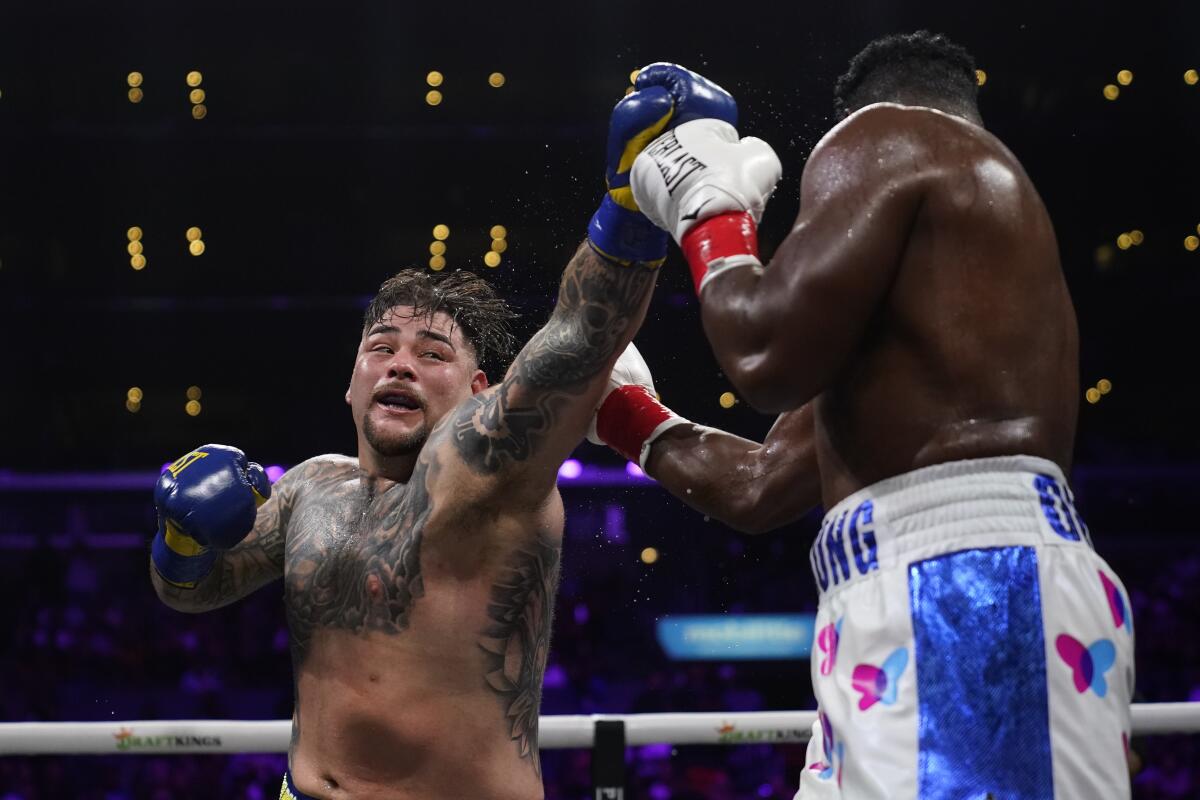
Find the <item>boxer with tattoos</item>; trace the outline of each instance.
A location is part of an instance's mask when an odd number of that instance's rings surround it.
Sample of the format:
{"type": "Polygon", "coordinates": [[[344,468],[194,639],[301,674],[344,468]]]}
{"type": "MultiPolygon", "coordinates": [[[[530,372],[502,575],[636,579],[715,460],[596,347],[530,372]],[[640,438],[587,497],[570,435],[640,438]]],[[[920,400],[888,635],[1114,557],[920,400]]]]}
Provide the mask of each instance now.
{"type": "Polygon", "coordinates": [[[557,304],[549,322],[525,345],[499,384],[490,385],[483,366],[502,357],[510,342],[508,309],[484,281],[464,271],[441,277],[407,269],[385,282],[367,311],[347,397],[357,429],[357,457],[320,455],[288,471],[271,490],[261,470],[233,447],[203,446],[170,465],[155,491],[161,526],[152,548],[152,581],[164,603],[186,612],[221,607],[281,577],[292,642],[296,705],[283,798],[476,798],[527,800],[543,797],[537,744],[539,703],[558,577],[564,510],[555,484],[559,465],[582,438],[605,389],[611,367],[642,321],[668,239],[639,212],[628,185],[628,170],[644,144],[672,125],[702,116],[737,121],[732,97],[682,68],[674,85],[631,94],[615,107],[609,128],[607,190],[587,236],[562,275],[557,304]]]}

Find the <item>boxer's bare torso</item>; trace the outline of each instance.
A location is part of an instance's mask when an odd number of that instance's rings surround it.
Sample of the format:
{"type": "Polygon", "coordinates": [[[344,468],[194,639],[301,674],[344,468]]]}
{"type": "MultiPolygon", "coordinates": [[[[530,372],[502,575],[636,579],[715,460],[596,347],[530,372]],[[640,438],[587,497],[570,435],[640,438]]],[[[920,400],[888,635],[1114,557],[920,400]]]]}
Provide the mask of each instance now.
{"type": "Polygon", "coordinates": [[[516,486],[502,496],[472,468],[492,469],[494,453],[481,453],[451,436],[454,422],[460,431],[486,403],[473,400],[453,412],[450,424],[433,429],[405,483],[367,474],[356,459],[338,455],[317,456],[288,471],[258,513],[254,531],[215,568],[213,578],[187,593],[157,584],[186,611],[222,606],[283,576],[285,607],[291,636],[295,697],[289,766],[297,789],[320,800],[424,800],[449,796],[527,800],[543,797],[537,739],[540,692],[550,642],[564,515],[557,489],[527,495],[516,486]]]}
{"type": "Polygon", "coordinates": [[[536,728],[542,678],[549,645],[563,521],[561,499],[554,491],[541,507],[515,513],[490,508],[446,480],[435,455],[420,461],[407,485],[365,476],[354,459],[331,455],[305,462],[279,511],[286,515],[285,600],[292,642],[296,697],[290,765],[297,788],[319,797],[409,798],[475,796],[527,798],[541,795],[536,728]]]}

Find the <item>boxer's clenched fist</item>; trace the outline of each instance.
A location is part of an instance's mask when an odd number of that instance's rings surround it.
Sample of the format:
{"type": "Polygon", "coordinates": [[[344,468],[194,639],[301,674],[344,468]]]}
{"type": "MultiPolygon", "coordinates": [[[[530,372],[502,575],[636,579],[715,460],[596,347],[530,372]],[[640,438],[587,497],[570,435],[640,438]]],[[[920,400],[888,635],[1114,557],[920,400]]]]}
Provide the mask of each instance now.
{"type": "Polygon", "coordinates": [[[656,439],[672,427],[689,422],[659,402],[649,368],[634,344],[630,343],[617,361],[610,375],[608,390],[594,416],[587,435],[588,440],[596,444],[606,444],[644,469],[651,446],[656,439]]]}
{"type": "Polygon", "coordinates": [[[620,101],[611,113],[606,151],[606,193],[589,226],[589,241],[594,249],[609,260],[624,264],[639,263],[653,267],[659,265],[666,256],[667,237],[642,215],[630,187],[630,173],[636,158],[653,139],[680,122],[705,117],[736,123],[737,109],[733,98],[720,87],[695,73],[673,64],[657,63],[648,66],[640,72],[634,87],[638,89],[620,101]]]}
{"type": "Polygon", "coordinates": [[[636,158],[631,175],[631,189],[645,216],[657,226],[671,233],[684,249],[700,287],[718,270],[748,263],[758,264],[756,226],[783,171],[778,157],[767,143],[755,137],[739,138],[735,127],[725,122],[706,118],[685,123],[655,140],[636,158]]]}
{"type": "Polygon", "coordinates": [[[219,551],[232,548],[253,529],[258,508],[271,494],[270,483],[261,465],[248,461],[241,450],[228,446],[209,444],[192,451],[171,464],[161,476],[153,493],[160,523],[152,545],[152,561],[160,576],[169,583],[183,587],[192,587],[210,571],[219,551]]]}

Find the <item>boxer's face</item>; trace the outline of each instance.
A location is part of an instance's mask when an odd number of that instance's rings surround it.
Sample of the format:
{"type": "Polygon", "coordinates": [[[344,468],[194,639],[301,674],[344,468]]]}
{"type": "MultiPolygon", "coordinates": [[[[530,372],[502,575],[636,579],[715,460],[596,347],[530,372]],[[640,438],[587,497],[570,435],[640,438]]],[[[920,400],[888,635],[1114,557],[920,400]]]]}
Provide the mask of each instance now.
{"type": "Polygon", "coordinates": [[[416,452],[424,443],[430,431],[443,416],[464,400],[487,387],[487,378],[478,367],[473,349],[447,314],[438,312],[431,316],[412,316],[412,307],[396,306],[366,330],[360,344],[349,388],[345,398],[351,409],[359,433],[360,445],[364,442],[382,456],[389,457],[416,452]]]}

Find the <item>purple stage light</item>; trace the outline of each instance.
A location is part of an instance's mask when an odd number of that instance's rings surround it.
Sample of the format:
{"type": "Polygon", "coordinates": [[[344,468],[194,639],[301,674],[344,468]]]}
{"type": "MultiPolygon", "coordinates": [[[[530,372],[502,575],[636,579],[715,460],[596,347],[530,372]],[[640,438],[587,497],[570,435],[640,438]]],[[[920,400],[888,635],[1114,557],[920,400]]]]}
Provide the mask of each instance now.
{"type": "MultiPolygon", "coordinates": [[[[132,492],[152,491],[158,478],[170,465],[164,465],[156,474],[153,470],[139,471],[118,471],[22,473],[0,468],[0,494],[8,492],[36,492],[109,491],[132,492]]],[[[585,466],[574,458],[564,464],[559,476],[570,479],[570,490],[603,487],[623,487],[654,490],[655,484],[649,476],[634,477],[629,466],[585,466]]],[[[1200,470],[1185,473],[1189,481],[1200,480],[1200,470]]]]}
{"type": "Polygon", "coordinates": [[[168,470],[172,462],[168,462],[163,464],[160,470],[160,475],[168,470]]]}
{"type": "Polygon", "coordinates": [[[579,603],[574,607],[573,614],[576,623],[580,625],[586,624],[590,616],[588,606],[583,603],[579,603]]]}
{"type": "Polygon", "coordinates": [[[567,685],[568,677],[566,670],[561,665],[552,663],[548,665],[544,673],[543,682],[543,687],[548,688],[561,688],[567,685]]]}
{"type": "Polygon", "coordinates": [[[285,472],[285,468],[278,465],[270,465],[265,468],[265,472],[270,482],[273,484],[281,478],[285,472]]]}
{"type": "Polygon", "coordinates": [[[575,459],[567,459],[560,467],[558,473],[559,477],[568,480],[573,480],[579,478],[583,471],[583,466],[581,462],[575,459]]]}
{"type": "Polygon", "coordinates": [[[665,743],[655,743],[636,748],[636,757],[640,757],[641,761],[663,760],[671,758],[673,745],[665,743]]]}
{"type": "Polygon", "coordinates": [[[637,478],[645,478],[645,473],[635,462],[630,461],[626,463],[625,470],[630,477],[637,478]]]}
{"type": "Polygon", "coordinates": [[[608,541],[615,544],[624,544],[628,542],[629,538],[626,526],[626,517],[625,508],[621,505],[613,503],[605,506],[605,518],[603,531],[608,541]]]}

